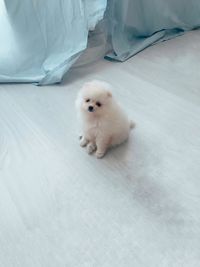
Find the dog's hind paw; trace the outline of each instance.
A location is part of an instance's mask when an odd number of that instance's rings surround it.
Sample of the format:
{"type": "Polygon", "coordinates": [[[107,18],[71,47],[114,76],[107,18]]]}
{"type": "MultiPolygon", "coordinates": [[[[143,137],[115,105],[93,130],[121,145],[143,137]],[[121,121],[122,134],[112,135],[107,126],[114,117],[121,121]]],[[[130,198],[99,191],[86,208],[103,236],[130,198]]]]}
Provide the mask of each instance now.
{"type": "Polygon", "coordinates": [[[97,151],[95,154],[98,159],[103,158],[105,154],[105,152],[101,152],[97,151]]]}

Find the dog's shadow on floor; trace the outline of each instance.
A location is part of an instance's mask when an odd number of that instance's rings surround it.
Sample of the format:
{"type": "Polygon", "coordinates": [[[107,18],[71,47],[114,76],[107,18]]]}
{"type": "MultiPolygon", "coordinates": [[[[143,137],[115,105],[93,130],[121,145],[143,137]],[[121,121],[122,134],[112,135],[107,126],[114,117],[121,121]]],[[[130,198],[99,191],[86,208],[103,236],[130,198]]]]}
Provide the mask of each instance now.
{"type": "Polygon", "coordinates": [[[165,163],[166,159],[166,144],[163,144],[163,140],[159,140],[157,136],[153,140],[142,138],[136,134],[135,136],[120,146],[109,150],[104,160],[108,162],[106,163],[114,170],[116,166],[116,171],[120,173],[122,186],[127,190],[124,191],[131,195],[132,201],[136,204],[140,206],[147,215],[169,226],[176,231],[178,226],[179,230],[184,224],[184,219],[183,221],[185,211],[181,205],[176,201],[176,197],[168,184],[166,174],[165,172],[167,167],[165,163]]]}

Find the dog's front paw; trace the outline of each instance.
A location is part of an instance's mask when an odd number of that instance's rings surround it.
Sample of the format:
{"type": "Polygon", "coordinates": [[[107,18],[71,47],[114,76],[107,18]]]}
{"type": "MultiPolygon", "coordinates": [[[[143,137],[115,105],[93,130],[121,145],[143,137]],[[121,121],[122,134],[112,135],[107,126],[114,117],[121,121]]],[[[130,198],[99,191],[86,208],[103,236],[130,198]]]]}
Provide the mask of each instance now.
{"type": "Polygon", "coordinates": [[[103,158],[105,154],[105,152],[96,151],[96,153],[95,154],[98,159],[103,158]]]}
{"type": "Polygon", "coordinates": [[[80,141],[80,145],[81,147],[85,147],[88,143],[88,140],[83,137],[82,137],[80,141]]]}
{"type": "Polygon", "coordinates": [[[96,149],[96,148],[95,144],[91,143],[88,144],[86,149],[88,154],[89,154],[93,153],[96,149]]]}

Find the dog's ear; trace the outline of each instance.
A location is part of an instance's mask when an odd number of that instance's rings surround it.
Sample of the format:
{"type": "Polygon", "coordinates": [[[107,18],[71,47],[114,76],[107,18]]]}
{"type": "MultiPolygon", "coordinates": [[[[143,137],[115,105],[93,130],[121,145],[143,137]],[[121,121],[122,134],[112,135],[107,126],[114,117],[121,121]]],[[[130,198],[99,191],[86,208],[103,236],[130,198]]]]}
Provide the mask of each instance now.
{"type": "Polygon", "coordinates": [[[108,90],[107,95],[108,97],[112,97],[112,93],[109,91],[108,90]]]}
{"type": "Polygon", "coordinates": [[[82,86],[81,88],[83,89],[86,88],[90,85],[90,82],[85,82],[82,86]]]}

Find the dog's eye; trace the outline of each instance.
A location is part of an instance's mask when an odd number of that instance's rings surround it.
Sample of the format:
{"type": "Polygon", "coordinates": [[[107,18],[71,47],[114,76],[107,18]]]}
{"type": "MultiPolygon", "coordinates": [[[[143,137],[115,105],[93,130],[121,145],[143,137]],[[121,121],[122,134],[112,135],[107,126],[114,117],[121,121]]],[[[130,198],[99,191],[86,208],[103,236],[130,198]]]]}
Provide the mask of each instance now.
{"type": "Polygon", "coordinates": [[[96,105],[99,107],[101,107],[102,104],[100,102],[96,102],[96,105]]]}
{"type": "Polygon", "coordinates": [[[90,102],[90,99],[86,99],[86,102],[90,102]]]}

